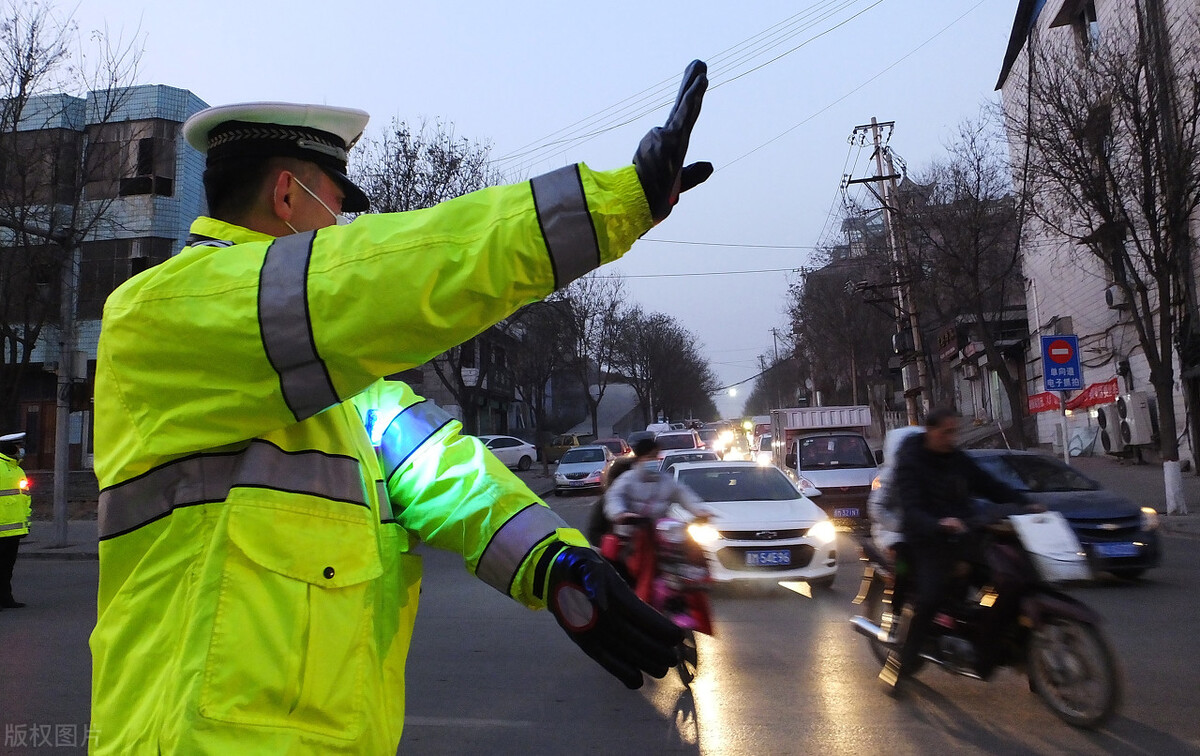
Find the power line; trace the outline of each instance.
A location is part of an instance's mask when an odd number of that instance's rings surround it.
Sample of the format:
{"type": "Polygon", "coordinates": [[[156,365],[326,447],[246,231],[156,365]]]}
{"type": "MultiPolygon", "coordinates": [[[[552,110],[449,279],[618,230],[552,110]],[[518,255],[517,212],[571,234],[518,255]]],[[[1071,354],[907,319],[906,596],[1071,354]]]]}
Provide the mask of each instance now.
{"type": "Polygon", "coordinates": [[[982,5],[987,0],[981,0],[926,40],[861,84],[775,137],[721,166],[718,170],[722,170],[746,158],[778,140],[822,114],[873,82],[920,50],[982,5]]]}
{"type": "MultiPolygon", "coordinates": [[[[673,102],[677,79],[671,78],[650,87],[637,94],[520,149],[496,159],[496,163],[517,162],[509,169],[519,173],[537,163],[551,160],[600,135],[629,124],[673,102]],[[558,134],[563,134],[562,138],[554,139],[558,134]]],[[[718,60],[710,67],[711,91],[745,76],[785,57],[842,26],[884,1],[876,0],[871,5],[829,28],[819,32],[802,43],[759,65],[720,81],[718,60]]],[[[805,26],[788,32],[784,37],[770,43],[765,49],[769,50],[813,27],[837,13],[848,9],[860,0],[840,0],[841,4],[805,26]]],[[[770,27],[766,30],[785,24],[818,6],[811,6],[808,10],[770,27]]],[[[734,59],[733,70],[745,61],[744,53],[741,59],[734,59]]],[[[735,49],[752,41],[753,37],[730,49],[735,49]]]]}
{"type": "Polygon", "coordinates": [[[741,243],[708,242],[649,238],[644,238],[639,241],[693,246],[707,246],[728,248],[732,247],[739,248],[777,249],[788,250],[808,250],[819,249],[819,247],[808,245],[757,244],[741,243]]]}
{"type": "Polygon", "coordinates": [[[771,273],[786,272],[798,273],[803,271],[799,268],[780,268],[778,269],[744,270],[689,273],[622,275],[618,274],[608,275],[593,275],[592,278],[601,279],[631,279],[656,278],[692,277],[771,273]]]}

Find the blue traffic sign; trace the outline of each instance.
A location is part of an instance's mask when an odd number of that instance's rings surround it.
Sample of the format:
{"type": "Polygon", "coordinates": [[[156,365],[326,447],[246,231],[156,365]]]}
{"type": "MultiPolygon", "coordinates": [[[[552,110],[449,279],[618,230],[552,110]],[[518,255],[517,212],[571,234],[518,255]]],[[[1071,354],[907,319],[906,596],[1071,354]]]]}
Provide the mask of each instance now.
{"type": "Polygon", "coordinates": [[[1083,386],[1083,379],[1078,348],[1078,337],[1074,335],[1056,335],[1054,336],[1041,336],[1041,351],[1042,355],[1044,388],[1047,391],[1062,391],[1081,390],[1083,386]]]}

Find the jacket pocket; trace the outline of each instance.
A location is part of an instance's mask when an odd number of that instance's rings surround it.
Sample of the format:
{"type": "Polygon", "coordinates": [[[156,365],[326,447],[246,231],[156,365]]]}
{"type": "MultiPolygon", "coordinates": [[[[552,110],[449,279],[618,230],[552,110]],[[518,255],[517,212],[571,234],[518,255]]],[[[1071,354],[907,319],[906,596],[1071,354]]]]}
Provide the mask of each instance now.
{"type": "Polygon", "coordinates": [[[373,527],[364,519],[252,504],[229,504],[227,527],[228,540],[200,698],[200,713],[206,718],[233,723],[290,728],[349,741],[359,736],[364,724],[363,676],[373,657],[370,611],[373,602],[372,581],[383,573],[373,527]]]}

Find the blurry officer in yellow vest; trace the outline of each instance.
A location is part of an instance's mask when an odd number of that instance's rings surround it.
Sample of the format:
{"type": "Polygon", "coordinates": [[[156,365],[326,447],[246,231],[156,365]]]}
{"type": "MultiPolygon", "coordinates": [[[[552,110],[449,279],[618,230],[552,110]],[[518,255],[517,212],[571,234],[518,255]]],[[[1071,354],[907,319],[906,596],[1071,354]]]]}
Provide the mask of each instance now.
{"type": "Polygon", "coordinates": [[[30,532],[31,500],[28,494],[29,483],[19,463],[23,459],[25,432],[0,436],[0,609],[21,608],[24,604],[14,599],[11,580],[21,538],[30,532]]]}
{"type": "Polygon", "coordinates": [[[691,64],[667,123],[644,136],[630,166],[601,173],[578,163],[516,185],[488,188],[415,213],[361,215],[345,226],[340,212],[366,212],[368,197],[346,177],[347,152],[363,132],[368,114],[344,108],[266,103],[209,108],[183,124],[185,139],[208,157],[205,179],[209,216],[197,219],[182,253],[123,284],[106,302],[96,376],[95,468],[101,485],[99,618],[92,636],[94,752],[110,754],[171,753],[395,753],[404,721],[404,667],[420,590],[419,541],[462,554],[466,570],[523,605],[549,608],[570,639],[629,688],[641,686],[644,672],[661,678],[675,661],[680,631],[634,596],[604,559],[445,412],[387,376],[421,364],[602,264],[615,260],[670,211],[681,192],[709,177],[711,164],[683,165],[688,142],[707,84],[705,65],[691,64]]]}

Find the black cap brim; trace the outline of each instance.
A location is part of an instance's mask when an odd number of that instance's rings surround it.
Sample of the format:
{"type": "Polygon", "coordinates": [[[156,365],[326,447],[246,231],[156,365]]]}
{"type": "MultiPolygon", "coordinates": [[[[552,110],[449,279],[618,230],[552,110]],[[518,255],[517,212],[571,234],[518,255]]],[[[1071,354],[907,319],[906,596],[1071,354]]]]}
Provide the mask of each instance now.
{"type": "Polygon", "coordinates": [[[370,207],[369,199],[364,192],[343,173],[322,165],[323,170],[338,183],[345,195],[341,208],[343,212],[360,213],[369,211],[370,207]]]}

